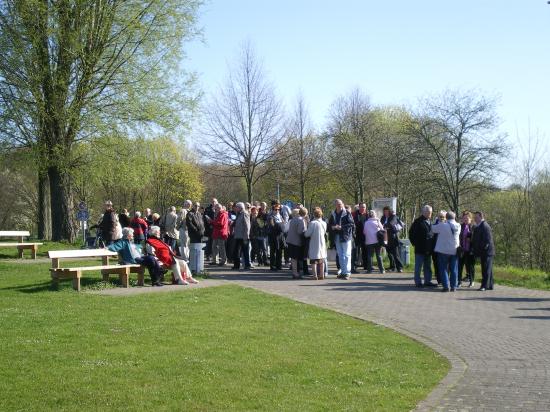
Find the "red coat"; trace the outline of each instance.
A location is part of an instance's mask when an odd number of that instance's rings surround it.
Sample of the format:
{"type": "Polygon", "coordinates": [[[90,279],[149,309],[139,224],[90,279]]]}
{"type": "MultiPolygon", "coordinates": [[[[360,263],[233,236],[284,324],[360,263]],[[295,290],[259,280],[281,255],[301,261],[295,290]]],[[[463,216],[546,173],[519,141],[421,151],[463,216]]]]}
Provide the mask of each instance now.
{"type": "Polygon", "coordinates": [[[174,256],[175,256],[174,252],[170,249],[168,245],[161,240],[157,238],[153,237],[148,237],[147,243],[152,246],[155,250],[155,255],[162,263],[166,267],[170,267],[174,262],[174,256]]]}
{"type": "Polygon", "coordinates": [[[229,237],[228,214],[224,211],[220,211],[217,215],[212,222],[213,229],[212,238],[215,239],[221,239],[225,240],[229,237]]]}
{"type": "Polygon", "coordinates": [[[148,229],[148,225],[146,221],[144,219],[135,217],[131,220],[131,228],[134,229],[134,237],[143,237],[145,233],[148,229]]]}

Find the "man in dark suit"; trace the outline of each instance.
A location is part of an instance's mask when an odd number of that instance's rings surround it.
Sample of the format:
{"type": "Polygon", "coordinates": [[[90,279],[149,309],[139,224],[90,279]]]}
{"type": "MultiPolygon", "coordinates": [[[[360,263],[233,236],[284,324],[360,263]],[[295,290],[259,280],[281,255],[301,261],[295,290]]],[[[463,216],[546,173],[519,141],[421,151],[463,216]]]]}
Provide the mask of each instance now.
{"type": "Polygon", "coordinates": [[[415,219],[409,230],[409,238],[415,249],[415,264],[414,279],[416,287],[420,288],[425,286],[428,287],[433,287],[438,285],[432,283],[431,256],[433,249],[433,234],[431,226],[432,207],[426,204],[422,209],[422,215],[415,219]],[[421,276],[422,268],[424,275],[424,283],[422,283],[421,276]]]}
{"type": "Polygon", "coordinates": [[[475,219],[476,225],[473,230],[472,239],[472,247],[474,255],[480,258],[482,273],[482,283],[479,291],[493,290],[493,261],[495,253],[495,250],[491,228],[484,219],[483,213],[478,211],[479,212],[475,212],[475,219]]]}

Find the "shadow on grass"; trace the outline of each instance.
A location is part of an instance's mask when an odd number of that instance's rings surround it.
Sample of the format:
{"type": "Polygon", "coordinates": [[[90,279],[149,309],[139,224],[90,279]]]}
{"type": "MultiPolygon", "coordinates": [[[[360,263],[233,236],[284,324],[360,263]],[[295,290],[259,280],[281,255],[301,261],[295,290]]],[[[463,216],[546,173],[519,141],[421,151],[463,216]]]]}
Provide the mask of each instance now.
{"type": "Polygon", "coordinates": [[[47,291],[55,291],[58,289],[53,288],[51,282],[47,281],[48,282],[43,282],[38,284],[32,285],[23,285],[6,287],[0,288],[0,290],[5,291],[16,291],[24,293],[37,293],[47,291]]]}
{"type": "MultiPolygon", "coordinates": [[[[74,291],[72,287],[72,279],[64,279],[59,282],[58,287],[54,287],[51,281],[46,281],[41,283],[30,285],[20,285],[0,288],[0,291],[15,291],[27,294],[31,294],[45,292],[74,291]]],[[[81,278],[81,290],[87,290],[85,289],[94,290],[110,289],[122,286],[117,279],[112,279],[107,282],[97,278],[81,278]]]]}

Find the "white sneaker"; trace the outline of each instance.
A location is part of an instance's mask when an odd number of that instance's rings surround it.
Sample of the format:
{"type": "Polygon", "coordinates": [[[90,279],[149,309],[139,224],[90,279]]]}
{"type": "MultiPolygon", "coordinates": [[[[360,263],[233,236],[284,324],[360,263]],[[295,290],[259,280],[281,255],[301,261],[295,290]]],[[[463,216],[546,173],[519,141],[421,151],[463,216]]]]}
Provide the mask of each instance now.
{"type": "Polygon", "coordinates": [[[178,280],[178,285],[189,285],[189,283],[185,280],[182,279],[178,280]]]}
{"type": "Polygon", "coordinates": [[[188,280],[188,282],[193,284],[197,284],[200,282],[192,277],[189,277],[188,280]]]}

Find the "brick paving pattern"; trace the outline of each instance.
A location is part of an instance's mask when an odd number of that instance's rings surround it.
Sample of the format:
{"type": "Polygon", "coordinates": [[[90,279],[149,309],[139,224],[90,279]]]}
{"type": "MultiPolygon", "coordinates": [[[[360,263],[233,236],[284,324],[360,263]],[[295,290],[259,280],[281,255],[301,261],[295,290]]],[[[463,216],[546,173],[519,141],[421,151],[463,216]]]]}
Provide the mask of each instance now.
{"type": "Polygon", "coordinates": [[[497,285],[494,291],[480,292],[475,289],[461,289],[454,293],[442,293],[437,289],[417,289],[412,286],[412,274],[356,275],[347,281],[337,279],[333,276],[324,281],[304,280],[292,280],[288,271],[281,274],[258,269],[253,272],[235,272],[217,269],[210,269],[213,278],[221,279],[330,309],[387,326],[419,340],[441,353],[451,361],[452,370],[436,389],[418,406],[416,410],[455,411],[550,411],[550,292],[511,288],[497,285]]]}

